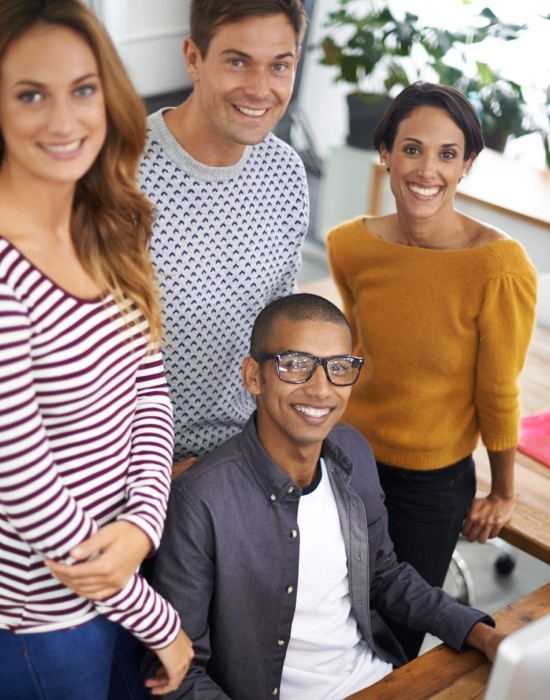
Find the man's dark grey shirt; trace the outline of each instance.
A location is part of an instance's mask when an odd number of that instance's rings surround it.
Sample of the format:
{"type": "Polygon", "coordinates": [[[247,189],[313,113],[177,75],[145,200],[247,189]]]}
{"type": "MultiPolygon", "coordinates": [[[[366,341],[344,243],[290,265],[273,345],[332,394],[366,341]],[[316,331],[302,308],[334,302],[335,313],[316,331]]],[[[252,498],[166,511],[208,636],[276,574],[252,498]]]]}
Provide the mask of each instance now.
{"type": "MultiPolygon", "coordinates": [[[[296,604],[300,538],[297,517],[301,489],[270,459],[259,441],[252,416],[243,432],[227,441],[214,452],[179,476],[173,483],[164,535],[155,565],[154,586],[180,613],[183,628],[194,643],[195,658],[180,688],[165,698],[256,700],[277,697],[296,604]]],[[[397,666],[405,661],[402,650],[379,615],[386,615],[409,626],[432,633],[456,649],[462,649],[466,635],[474,623],[481,620],[492,622],[484,613],[460,605],[441,589],[431,587],[407,564],[397,563],[388,533],[386,512],[373,456],[367,441],[349,425],[337,425],[326,439],[322,450],[339,513],[348,563],[351,606],[362,635],[380,657],[397,666]]]]}

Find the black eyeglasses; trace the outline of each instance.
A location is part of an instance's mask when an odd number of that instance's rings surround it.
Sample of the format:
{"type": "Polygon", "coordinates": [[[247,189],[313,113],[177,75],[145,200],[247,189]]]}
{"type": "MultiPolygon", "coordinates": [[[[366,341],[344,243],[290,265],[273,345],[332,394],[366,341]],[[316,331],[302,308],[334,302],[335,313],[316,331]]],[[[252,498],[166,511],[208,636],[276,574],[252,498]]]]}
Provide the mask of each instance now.
{"type": "Polygon", "coordinates": [[[250,356],[259,362],[275,359],[278,377],[284,382],[294,384],[302,384],[310,380],[318,366],[322,365],[328,380],[333,384],[339,386],[347,386],[352,385],[357,381],[365,358],[345,355],[339,355],[322,358],[298,351],[289,350],[284,352],[272,353],[254,353],[250,356]]]}

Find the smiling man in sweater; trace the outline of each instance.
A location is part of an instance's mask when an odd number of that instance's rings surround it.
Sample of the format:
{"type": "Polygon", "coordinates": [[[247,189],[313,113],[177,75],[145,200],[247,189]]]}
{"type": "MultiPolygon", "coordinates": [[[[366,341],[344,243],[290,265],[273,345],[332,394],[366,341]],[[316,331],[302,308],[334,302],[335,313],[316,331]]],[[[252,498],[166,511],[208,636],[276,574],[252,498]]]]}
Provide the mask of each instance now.
{"type": "Polygon", "coordinates": [[[270,133],[283,114],[291,96],[307,18],[300,0],[192,0],[190,17],[191,35],[183,44],[187,71],[195,86],[190,97],[176,108],[164,109],[150,116],[148,138],[141,166],[140,185],[157,210],[151,250],[163,301],[165,367],[175,415],[175,462],[204,455],[243,427],[255,406],[251,397],[245,392],[235,371],[246,354],[246,346],[255,316],[270,300],[296,292],[296,277],[301,265],[301,248],[309,217],[307,184],[302,162],[291,148],[270,133]]]}

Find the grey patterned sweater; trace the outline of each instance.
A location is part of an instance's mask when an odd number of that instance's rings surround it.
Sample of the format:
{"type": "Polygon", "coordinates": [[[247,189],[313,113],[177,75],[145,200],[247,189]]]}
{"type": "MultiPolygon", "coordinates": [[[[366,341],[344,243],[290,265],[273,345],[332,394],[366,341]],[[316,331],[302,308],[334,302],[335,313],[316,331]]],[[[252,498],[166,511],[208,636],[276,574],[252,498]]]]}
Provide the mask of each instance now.
{"type": "Polygon", "coordinates": [[[242,429],[254,407],[254,401],[241,385],[240,364],[248,352],[251,328],[256,315],[271,300],[294,292],[301,263],[301,246],[307,229],[309,213],[307,185],[303,163],[290,147],[272,135],[256,146],[247,146],[240,162],[228,167],[208,167],[196,161],[179,145],[165,125],[161,110],[150,116],[148,138],[140,169],[140,185],[155,207],[157,215],[151,248],[152,258],[158,276],[164,315],[164,353],[166,373],[175,415],[175,461],[192,455],[202,456],[242,429]]]}

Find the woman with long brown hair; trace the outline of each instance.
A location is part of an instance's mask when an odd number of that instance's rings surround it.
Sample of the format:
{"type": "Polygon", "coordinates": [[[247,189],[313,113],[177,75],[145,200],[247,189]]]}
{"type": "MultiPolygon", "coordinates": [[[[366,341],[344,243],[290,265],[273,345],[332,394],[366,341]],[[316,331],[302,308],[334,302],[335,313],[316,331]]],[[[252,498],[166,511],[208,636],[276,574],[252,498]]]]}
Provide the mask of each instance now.
{"type": "Polygon", "coordinates": [[[116,629],[120,624],[157,653],[164,667],[159,677],[149,682],[157,695],[177,688],[193,654],[175,611],[135,572],[142,559],[158,545],[163,526],[172,462],[173,422],[159,347],[160,316],[147,249],[151,224],[151,207],[135,186],[135,172],[145,138],[145,112],[103,27],[79,0],[3,0],[0,10],[0,652],[0,698],[101,700],[107,696],[116,629]],[[72,565],[91,554],[105,563],[102,577],[74,579],[74,572],[87,564],[72,565]]]}

